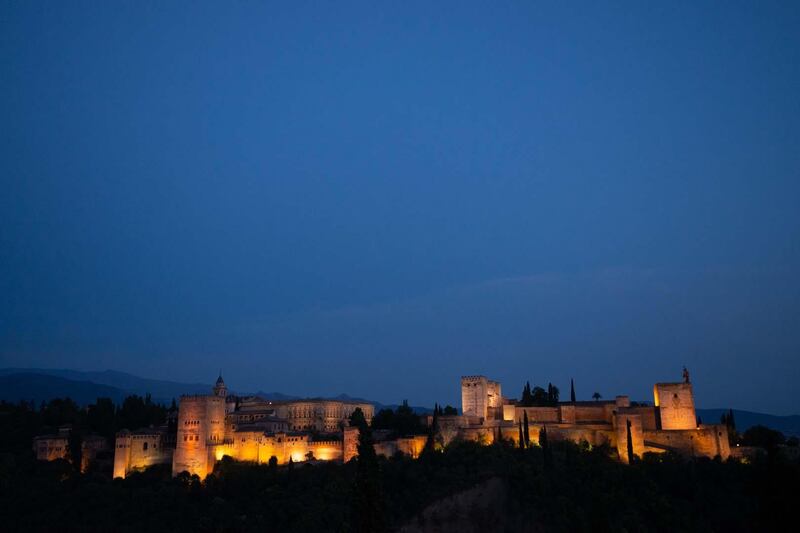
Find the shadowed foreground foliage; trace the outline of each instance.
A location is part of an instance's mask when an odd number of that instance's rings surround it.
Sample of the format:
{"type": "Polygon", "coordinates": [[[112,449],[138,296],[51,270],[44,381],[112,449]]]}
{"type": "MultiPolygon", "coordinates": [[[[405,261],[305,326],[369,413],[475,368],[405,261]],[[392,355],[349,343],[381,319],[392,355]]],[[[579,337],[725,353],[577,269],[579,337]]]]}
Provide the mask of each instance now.
{"type": "MultiPolygon", "coordinates": [[[[705,460],[687,462],[669,455],[647,457],[629,467],[610,459],[608,450],[552,441],[546,466],[541,447],[521,450],[502,444],[484,447],[471,443],[455,443],[442,453],[432,452],[415,461],[404,457],[378,458],[378,480],[382,488],[386,522],[392,529],[412,522],[430,504],[491,479],[500,479],[507,489],[503,498],[491,511],[473,510],[469,521],[486,531],[725,531],[772,530],[789,514],[800,475],[798,465],[773,455],[751,464],[705,460]]],[[[358,469],[357,460],[345,465],[332,464],[296,465],[292,468],[238,463],[225,458],[205,483],[185,475],[172,480],[168,465],[113,481],[101,475],[78,475],[67,462],[37,463],[31,455],[4,453],[0,462],[0,515],[4,529],[20,531],[52,530],[125,531],[159,530],[196,531],[353,531],[358,469]]]]}

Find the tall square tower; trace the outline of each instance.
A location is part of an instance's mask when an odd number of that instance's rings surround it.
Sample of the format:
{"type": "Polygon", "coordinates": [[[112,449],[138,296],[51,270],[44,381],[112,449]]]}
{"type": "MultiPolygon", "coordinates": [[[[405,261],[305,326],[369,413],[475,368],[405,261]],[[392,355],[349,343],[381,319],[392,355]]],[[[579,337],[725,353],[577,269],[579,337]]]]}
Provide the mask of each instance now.
{"type": "Polygon", "coordinates": [[[660,413],[661,429],[668,430],[696,429],[697,423],[691,383],[682,383],[658,383],[654,385],[654,403],[660,413]]]}
{"type": "Polygon", "coordinates": [[[491,409],[502,409],[502,403],[501,386],[499,382],[489,380],[486,376],[462,376],[461,380],[462,398],[462,413],[467,416],[475,416],[487,419],[491,409]]]}

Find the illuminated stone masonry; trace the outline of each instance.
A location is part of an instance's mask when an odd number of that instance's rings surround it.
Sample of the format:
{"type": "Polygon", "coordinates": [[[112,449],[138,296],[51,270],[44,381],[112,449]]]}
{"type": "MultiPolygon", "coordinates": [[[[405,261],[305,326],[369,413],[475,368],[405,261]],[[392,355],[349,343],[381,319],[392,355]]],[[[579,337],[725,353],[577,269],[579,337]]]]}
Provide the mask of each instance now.
{"type": "Polygon", "coordinates": [[[220,375],[209,395],[184,395],[180,400],[174,430],[169,432],[168,427],[130,432],[126,430],[117,433],[114,458],[114,477],[124,477],[132,471],[143,469],[154,464],[172,464],[173,476],[185,472],[205,478],[212,471],[216,462],[226,455],[236,460],[268,463],[273,456],[279,464],[312,460],[342,460],[344,456],[343,432],[353,411],[360,408],[369,424],[374,414],[374,407],[371,403],[315,399],[274,402],[256,396],[242,397],[228,395],[226,385],[220,375]],[[166,445],[174,432],[173,446],[166,445]]]}
{"type": "Polygon", "coordinates": [[[518,402],[500,397],[500,385],[483,376],[466,376],[461,378],[462,396],[462,415],[438,418],[439,441],[445,443],[454,438],[462,438],[489,443],[501,437],[519,444],[519,429],[527,413],[530,441],[537,444],[540,430],[546,426],[549,440],[587,441],[592,446],[607,444],[616,449],[622,462],[628,462],[628,429],[630,424],[631,443],[634,455],[641,457],[643,453],[671,451],[683,455],[728,458],[730,454],[727,426],[719,424],[698,424],[694,405],[693,392],[688,373],[684,368],[683,382],[659,383],[654,386],[654,405],[633,405],[627,396],[618,396],[612,401],[561,402],[546,406],[521,406],[518,402]]]}
{"type": "MultiPolygon", "coordinates": [[[[177,416],[164,428],[118,432],[114,452],[114,477],[125,477],[129,472],[157,464],[171,463],[173,475],[187,472],[203,478],[212,472],[216,462],[226,456],[242,461],[267,464],[273,457],[279,464],[312,460],[347,461],[356,455],[358,429],[348,426],[349,417],[360,408],[369,424],[374,415],[374,407],[371,403],[315,399],[272,402],[256,396],[242,397],[229,395],[221,376],[209,395],[181,396],[177,416]]],[[[687,372],[682,383],[659,383],[654,386],[654,405],[632,404],[627,396],[617,396],[614,400],[565,402],[544,406],[524,406],[501,395],[501,384],[484,376],[461,377],[462,415],[438,416],[434,434],[436,445],[442,448],[457,438],[489,444],[500,438],[518,443],[520,426],[527,415],[531,443],[537,444],[540,430],[546,427],[549,440],[585,441],[593,446],[606,444],[617,450],[622,461],[628,462],[628,433],[634,455],[639,456],[646,452],[670,451],[685,455],[727,458],[730,454],[727,431],[724,425],[697,424],[692,389],[687,372]]],[[[428,435],[394,436],[377,429],[374,433],[376,453],[390,456],[399,452],[416,458],[422,451],[428,435]]],[[[62,453],[63,442],[50,437],[34,441],[39,457],[54,457],[62,453]]],[[[433,416],[424,417],[429,428],[433,423],[433,416]]]]}

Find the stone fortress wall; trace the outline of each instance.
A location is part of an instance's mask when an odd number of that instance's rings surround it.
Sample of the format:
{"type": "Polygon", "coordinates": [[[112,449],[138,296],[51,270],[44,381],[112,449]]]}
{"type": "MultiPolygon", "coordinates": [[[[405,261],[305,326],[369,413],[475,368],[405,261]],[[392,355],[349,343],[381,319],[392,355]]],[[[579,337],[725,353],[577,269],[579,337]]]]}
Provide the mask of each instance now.
{"type": "MultiPolygon", "coordinates": [[[[273,456],[279,464],[309,460],[348,461],[357,454],[358,429],[346,425],[350,415],[359,407],[369,423],[374,415],[374,406],[368,403],[317,399],[282,402],[272,402],[255,397],[239,398],[229,396],[220,376],[212,394],[181,397],[177,420],[177,440],[174,451],[166,444],[164,431],[119,432],[115,448],[114,477],[123,477],[131,471],[155,464],[172,462],[173,476],[185,471],[203,477],[212,472],[215,462],[226,456],[242,461],[268,463],[273,456]]],[[[632,405],[627,395],[608,401],[561,402],[551,406],[523,406],[503,397],[500,383],[483,376],[461,377],[462,415],[438,416],[435,438],[440,445],[446,445],[457,438],[490,444],[500,438],[519,444],[519,426],[527,415],[531,442],[538,443],[539,433],[545,427],[550,440],[584,441],[593,446],[608,445],[617,451],[621,460],[627,462],[628,426],[634,454],[671,451],[685,455],[727,458],[730,454],[726,427],[722,425],[697,425],[692,388],[687,375],[682,383],[657,383],[654,388],[654,405],[632,405]]],[[[399,452],[417,458],[426,444],[427,434],[389,438],[376,430],[376,453],[389,456],[399,452]]],[[[427,415],[428,426],[432,425],[432,416],[427,415]]],[[[43,443],[38,449],[48,450],[43,443]]]]}
{"type": "Polygon", "coordinates": [[[670,451],[689,456],[720,457],[725,460],[731,454],[726,426],[718,424],[697,424],[692,387],[688,380],[688,372],[684,371],[684,382],[658,383],[654,386],[654,406],[632,405],[627,396],[617,396],[614,401],[562,402],[555,406],[521,406],[505,399],[501,410],[493,418],[491,409],[479,420],[484,405],[489,405],[489,379],[483,376],[466,376],[462,378],[462,415],[439,421],[447,427],[458,427],[458,437],[490,443],[500,437],[518,444],[520,424],[527,414],[531,442],[538,443],[539,430],[547,426],[548,437],[554,440],[565,439],[577,442],[585,441],[592,445],[608,444],[616,448],[622,461],[627,462],[628,423],[630,422],[631,440],[634,454],[640,457],[646,452],[661,452],[670,451]]]}
{"type": "MultiPolygon", "coordinates": [[[[374,405],[364,402],[314,399],[272,402],[256,397],[237,398],[227,395],[227,389],[220,376],[210,395],[187,395],[180,398],[174,449],[164,446],[168,436],[163,428],[134,432],[122,431],[117,434],[114,458],[114,477],[125,477],[128,473],[156,464],[172,463],[173,476],[183,472],[204,477],[212,471],[216,462],[226,455],[238,460],[266,463],[274,456],[280,464],[310,460],[342,460],[344,454],[342,432],[353,412],[360,408],[369,424],[374,416],[374,405]]],[[[414,447],[406,443],[405,448],[414,451],[414,447]]]]}
{"type": "Polygon", "coordinates": [[[133,433],[127,430],[123,430],[117,434],[115,444],[113,470],[113,477],[119,477],[123,478],[134,469],[143,469],[154,465],[167,463],[173,459],[173,449],[165,444],[165,433],[154,430],[141,430],[133,433]]]}

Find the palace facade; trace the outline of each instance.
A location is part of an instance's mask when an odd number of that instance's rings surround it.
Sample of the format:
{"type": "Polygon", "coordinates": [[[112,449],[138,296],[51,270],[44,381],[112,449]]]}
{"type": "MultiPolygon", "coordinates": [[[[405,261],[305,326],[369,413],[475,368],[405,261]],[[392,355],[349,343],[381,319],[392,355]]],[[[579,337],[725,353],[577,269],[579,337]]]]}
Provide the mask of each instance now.
{"type": "Polygon", "coordinates": [[[316,399],[284,401],[269,401],[256,396],[240,397],[229,394],[221,375],[209,395],[184,395],[180,399],[173,447],[165,445],[170,433],[163,428],[136,432],[123,431],[117,434],[115,450],[114,477],[124,477],[131,471],[155,464],[171,462],[174,476],[184,471],[204,477],[212,471],[216,461],[227,455],[238,460],[266,463],[273,457],[281,464],[312,459],[327,460],[343,460],[343,433],[350,417],[356,409],[360,409],[369,423],[375,413],[372,403],[316,399]]]}
{"type": "MultiPolygon", "coordinates": [[[[226,455],[236,460],[266,463],[274,459],[279,464],[312,460],[347,461],[356,455],[358,428],[348,426],[348,419],[359,408],[369,424],[374,415],[374,406],[370,403],[317,399],[274,402],[256,396],[240,397],[229,394],[221,376],[209,395],[182,396],[174,427],[119,432],[116,436],[113,477],[125,477],[129,472],[157,464],[171,463],[173,476],[185,472],[203,477],[212,472],[216,462],[226,455]]],[[[627,462],[629,441],[635,455],[670,451],[687,456],[727,458],[730,454],[726,425],[699,424],[696,417],[692,385],[686,372],[683,381],[654,384],[654,404],[636,404],[624,395],[609,401],[554,402],[547,405],[528,405],[503,397],[500,383],[481,376],[461,377],[462,412],[458,416],[423,416],[439,447],[444,447],[457,438],[489,444],[501,438],[519,445],[525,418],[531,443],[538,443],[540,431],[545,428],[549,439],[585,442],[592,446],[607,445],[617,450],[622,461],[627,462]]],[[[374,431],[376,453],[390,456],[399,452],[416,458],[421,452],[429,435],[392,435],[384,431],[374,431]]],[[[39,451],[47,447],[40,442],[39,451]]]]}

